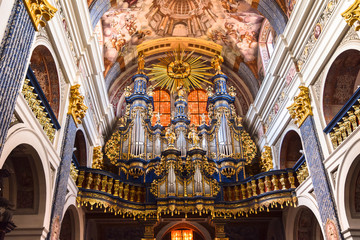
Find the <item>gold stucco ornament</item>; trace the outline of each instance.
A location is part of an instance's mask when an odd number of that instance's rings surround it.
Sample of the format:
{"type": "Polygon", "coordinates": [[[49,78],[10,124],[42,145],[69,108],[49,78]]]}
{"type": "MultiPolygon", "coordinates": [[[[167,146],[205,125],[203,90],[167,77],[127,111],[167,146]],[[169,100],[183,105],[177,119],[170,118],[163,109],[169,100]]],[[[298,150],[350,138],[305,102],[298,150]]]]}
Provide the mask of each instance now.
{"type": "Polygon", "coordinates": [[[262,171],[266,172],[271,170],[272,168],[273,170],[273,162],[271,150],[271,147],[265,145],[264,150],[261,155],[261,161],[260,163],[262,171]]]}
{"type": "Polygon", "coordinates": [[[98,147],[94,147],[93,152],[93,159],[92,168],[97,169],[102,169],[103,167],[103,158],[102,147],[100,146],[96,146],[98,147]]]}
{"type": "Polygon", "coordinates": [[[360,21],[360,0],[356,0],[343,14],[342,12],[342,16],[348,24],[349,26],[353,26],[355,23],[355,29],[357,32],[360,28],[359,19],[360,21]]]}
{"type": "Polygon", "coordinates": [[[54,17],[54,16],[57,11],[57,9],[50,4],[47,0],[23,0],[24,3],[28,13],[36,31],[40,30],[38,29],[40,24],[43,28],[45,25],[45,21],[43,20],[49,21],[50,19],[54,17]]]}
{"type": "Polygon", "coordinates": [[[70,96],[69,105],[68,114],[72,116],[75,123],[77,127],[77,125],[82,123],[82,120],[85,116],[85,114],[88,108],[84,103],[84,96],[81,95],[79,90],[80,86],[81,85],[77,84],[73,86],[71,86],[70,92],[70,96]]]}
{"type": "Polygon", "coordinates": [[[294,102],[291,106],[287,108],[290,114],[291,118],[295,119],[295,124],[298,124],[298,127],[302,127],[301,126],[308,116],[312,116],[313,115],[310,101],[309,93],[309,89],[308,88],[304,86],[299,86],[300,92],[298,96],[294,97],[294,102]]]}

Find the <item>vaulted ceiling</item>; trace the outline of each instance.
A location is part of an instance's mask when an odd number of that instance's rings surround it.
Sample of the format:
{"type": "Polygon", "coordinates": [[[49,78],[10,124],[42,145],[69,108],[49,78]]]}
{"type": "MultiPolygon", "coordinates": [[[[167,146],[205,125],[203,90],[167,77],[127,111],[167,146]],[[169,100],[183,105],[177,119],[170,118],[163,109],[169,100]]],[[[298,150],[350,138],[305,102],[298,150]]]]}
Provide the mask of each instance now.
{"type": "Polygon", "coordinates": [[[150,67],[154,63],[167,51],[172,37],[180,38],[181,47],[187,49],[191,46],[192,39],[197,39],[203,43],[197,45],[198,49],[194,48],[195,53],[202,56],[206,60],[211,60],[211,54],[206,54],[205,48],[212,49],[211,44],[217,44],[222,46],[221,53],[225,60],[224,67],[224,72],[229,76],[231,84],[237,88],[238,104],[242,110],[240,114],[246,114],[247,109],[254,99],[260,86],[264,72],[263,62],[259,56],[259,40],[262,31],[272,31],[274,35],[282,33],[286,25],[287,20],[295,1],[279,0],[147,0],[88,0],[90,14],[92,23],[99,40],[100,47],[103,54],[105,70],[105,83],[108,89],[111,102],[117,115],[121,114],[122,96],[124,86],[131,84],[131,76],[136,73],[136,60],[139,49],[150,42],[150,48],[159,48],[158,51],[151,51],[145,52],[146,62],[146,67],[150,67]],[[184,37],[190,39],[183,41],[184,37]]]}

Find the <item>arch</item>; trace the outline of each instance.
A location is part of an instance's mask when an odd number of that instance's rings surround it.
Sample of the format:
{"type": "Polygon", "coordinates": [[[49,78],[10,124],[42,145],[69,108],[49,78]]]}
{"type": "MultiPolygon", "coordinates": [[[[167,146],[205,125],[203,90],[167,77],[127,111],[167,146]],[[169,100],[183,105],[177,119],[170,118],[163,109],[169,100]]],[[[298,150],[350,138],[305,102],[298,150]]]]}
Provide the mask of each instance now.
{"type": "Polygon", "coordinates": [[[295,218],[295,220],[294,239],[317,239],[322,240],[324,239],[323,235],[321,231],[321,228],[315,216],[310,209],[309,209],[305,207],[300,207],[295,218]]]}
{"type": "Polygon", "coordinates": [[[74,154],[79,164],[79,166],[87,166],[87,149],[86,140],[84,134],[82,130],[78,130],[76,133],[75,140],[74,149],[75,147],[74,154]]]}
{"type": "MultiPolygon", "coordinates": [[[[76,197],[76,193],[69,193],[68,195],[67,193],[66,201],[64,207],[64,212],[62,218],[63,220],[65,215],[67,211],[71,212],[73,219],[74,232],[75,240],[80,239],[84,239],[84,235],[85,227],[83,214],[82,209],[77,207],[76,197]]],[[[64,238],[59,238],[62,239],[64,238]]]]}
{"type": "Polygon", "coordinates": [[[260,13],[267,18],[278,35],[282,33],[283,33],[287,23],[287,17],[285,13],[283,11],[280,6],[276,1],[277,0],[261,0],[257,8],[260,13]]]}
{"type": "Polygon", "coordinates": [[[38,45],[33,51],[31,56],[30,65],[38,81],[40,86],[56,117],[58,117],[60,106],[60,96],[59,79],[56,66],[55,61],[53,56],[47,47],[43,45],[38,45]]]}
{"type": "Polygon", "coordinates": [[[356,189],[355,184],[360,172],[360,155],[358,150],[360,146],[360,140],[358,140],[349,147],[342,160],[338,170],[335,188],[336,190],[336,200],[338,208],[339,220],[340,225],[344,235],[350,236],[354,234],[358,235],[360,232],[360,214],[356,210],[354,205],[355,203],[355,193],[356,189]]]}
{"type": "Polygon", "coordinates": [[[161,240],[172,230],[179,228],[189,228],[195,230],[202,235],[203,239],[206,240],[210,240],[212,239],[210,234],[206,228],[200,224],[195,222],[185,221],[175,221],[177,222],[172,222],[166,225],[158,232],[156,236],[156,240],[161,240]]]}
{"type": "Polygon", "coordinates": [[[302,155],[301,151],[302,151],[303,148],[301,139],[299,135],[296,131],[292,130],[289,130],[284,137],[281,144],[280,151],[280,169],[291,168],[295,165],[302,155]]]}
{"type": "Polygon", "coordinates": [[[49,172],[50,167],[45,148],[42,144],[40,139],[32,130],[26,129],[19,129],[19,126],[15,125],[17,131],[9,130],[9,135],[4,147],[3,153],[0,159],[0,166],[9,170],[12,176],[4,182],[8,187],[9,191],[7,195],[10,201],[15,202],[16,209],[13,220],[17,228],[7,236],[12,239],[22,239],[30,234],[39,237],[44,236],[48,233],[51,210],[51,206],[50,202],[51,196],[50,183],[49,179],[51,179],[49,172]],[[25,181],[25,186],[21,183],[25,181]],[[21,195],[23,197],[17,197],[21,195]],[[25,199],[23,196],[27,196],[25,199]]]}
{"type": "Polygon", "coordinates": [[[349,99],[353,94],[357,87],[360,83],[360,52],[354,49],[350,49],[344,51],[336,57],[336,59],[332,62],[329,70],[326,77],[323,94],[323,112],[326,124],[328,124],[333,118],[341,108],[349,99]]]}

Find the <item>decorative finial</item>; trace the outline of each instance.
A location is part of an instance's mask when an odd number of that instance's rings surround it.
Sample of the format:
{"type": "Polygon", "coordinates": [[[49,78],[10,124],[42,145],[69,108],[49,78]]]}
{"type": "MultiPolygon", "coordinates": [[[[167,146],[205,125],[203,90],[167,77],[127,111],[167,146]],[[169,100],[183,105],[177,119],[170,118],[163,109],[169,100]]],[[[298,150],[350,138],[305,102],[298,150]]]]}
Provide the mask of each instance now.
{"type": "Polygon", "coordinates": [[[300,92],[298,96],[294,97],[294,102],[291,106],[287,108],[291,116],[291,118],[295,119],[295,124],[298,124],[298,127],[302,127],[301,126],[308,116],[312,116],[313,115],[309,96],[309,90],[308,88],[304,86],[299,86],[300,92]]]}
{"type": "Polygon", "coordinates": [[[71,86],[70,92],[70,96],[69,105],[68,114],[72,116],[76,125],[77,127],[77,125],[82,123],[82,120],[85,116],[85,114],[88,108],[84,103],[84,96],[81,95],[79,90],[80,86],[81,85],[77,84],[73,86],[71,86]]]}
{"type": "Polygon", "coordinates": [[[224,61],[223,57],[219,55],[215,55],[211,62],[211,66],[215,69],[216,72],[215,75],[219,74],[223,74],[223,72],[221,70],[221,65],[224,61]]]}

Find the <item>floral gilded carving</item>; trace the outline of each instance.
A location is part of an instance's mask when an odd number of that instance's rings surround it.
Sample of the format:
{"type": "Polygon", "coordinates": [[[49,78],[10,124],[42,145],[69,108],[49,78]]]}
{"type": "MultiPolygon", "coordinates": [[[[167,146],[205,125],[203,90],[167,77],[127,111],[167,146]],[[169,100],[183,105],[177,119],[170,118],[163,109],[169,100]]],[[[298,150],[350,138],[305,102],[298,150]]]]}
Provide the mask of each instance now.
{"type": "Polygon", "coordinates": [[[55,14],[58,10],[50,4],[47,0],[23,0],[29,15],[36,31],[40,30],[39,29],[39,24],[43,27],[45,26],[45,22],[44,20],[48,21],[52,18],[53,18],[55,14]]]}
{"type": "Polygon", "coordinates": [[[79,90],[80,86],[79,84],[72,86],[70,90],[70,100],[68,114],[70,114],[73,118],[76,125],[77,127],[77,125],[82,123],[82,120],[85,116],[85,114],[88,108],[84,103],[84,96],[81,95],[79,90]]]}
{"type": "Polygon", "coordinates": [[[294,123],[299,125],[297,126],[300,127],[308,116],[312,116],[313,115],[310,102],[309,94],[309,90],[308,88],[304,86],[299,86],[300,92],[298,96],[294,97],[294,102],[291,106],[287,108],[290,114],[291,118],[295,119],[294,123]]]}

